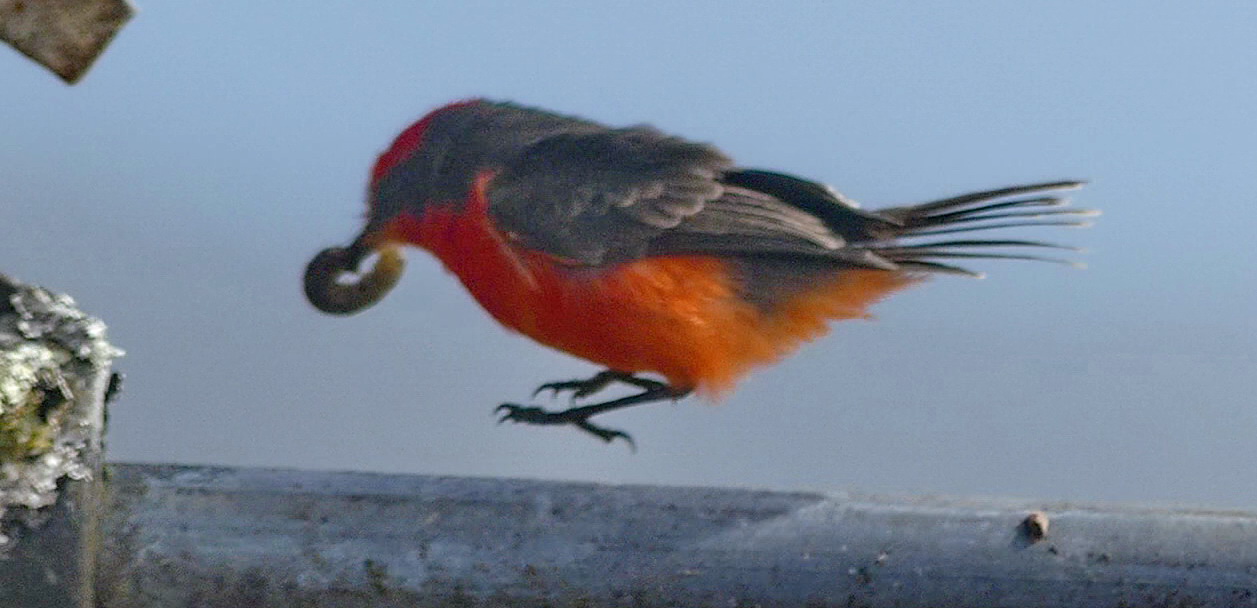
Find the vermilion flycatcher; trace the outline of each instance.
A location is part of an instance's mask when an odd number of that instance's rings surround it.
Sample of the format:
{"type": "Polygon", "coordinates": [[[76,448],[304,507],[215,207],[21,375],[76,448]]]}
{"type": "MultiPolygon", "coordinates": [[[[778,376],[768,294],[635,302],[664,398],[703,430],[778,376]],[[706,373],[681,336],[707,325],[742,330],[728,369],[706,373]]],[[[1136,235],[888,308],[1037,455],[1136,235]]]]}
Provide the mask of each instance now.
{"type": "Polygon", "coordinates": [[[671,136],[646,126],[615,129],[593,122],[525,107],[476,99],[438,108],[401,133],[377,161],[371,176],[367,225],[349,247],[323,250],[310,264],[304,279],[307,297],[319,310],[340,315],[358,311],[378,301],[397,281],[404,266],[400,246],[413,243],[435,254],[497,321],[542,343],[607,367],[590,379],[544,384],[537,390],[572,391],[575,398],[585,398],[616,382],[639,388],[639,394],[555,412],[513,404],[501,404],[502,420],[539,424],[571,424],[607,441],[627,434],[590,423],[590,417],[608,410],[700,392],[717,397],[755,366],[773,362],[827,331],[827,321],[866,317],[870,304],[933,273],[976,274],[947,262],[961,258],[1051,259],[989,249],[1058,246],[1038,241],[933,237],[995,228],[1084,224],[1056,193],[1081,186],[1081,181],[1054,181],[976,192],[921,204],[866,211],[827,186],[781,173],[739,168],[716,147],[671,136]],[[665,381],[640,377],[641,372],[658,373],[665,381]],[[359,267],[378,253],[368,271],[359,267]]]}

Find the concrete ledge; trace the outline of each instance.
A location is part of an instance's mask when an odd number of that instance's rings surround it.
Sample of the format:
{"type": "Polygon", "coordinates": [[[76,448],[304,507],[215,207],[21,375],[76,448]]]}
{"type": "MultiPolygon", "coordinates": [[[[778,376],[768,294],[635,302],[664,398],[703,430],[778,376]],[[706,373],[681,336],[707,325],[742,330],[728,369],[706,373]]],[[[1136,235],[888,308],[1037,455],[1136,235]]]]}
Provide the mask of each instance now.
{"type": "Polygon", "coordinates": [[[98,583],[99,607],[171,607],[566,606],[735,606],[1020,606],[1257,606],[1257,516],[1249,513],[1110,507],[1003,500],[909,498],[697,488],[674,488],[508,480],[143,465],[114,465],[98,583]]]}

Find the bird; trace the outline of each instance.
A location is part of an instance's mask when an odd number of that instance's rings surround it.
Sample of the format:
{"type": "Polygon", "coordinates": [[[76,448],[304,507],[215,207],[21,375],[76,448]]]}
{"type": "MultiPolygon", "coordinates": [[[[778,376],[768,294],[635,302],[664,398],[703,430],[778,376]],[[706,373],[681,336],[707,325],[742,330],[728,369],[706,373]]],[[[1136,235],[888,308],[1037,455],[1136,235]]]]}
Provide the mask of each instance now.
{"type": "Polygon", "coordinates": [[[634,446],[631,434],[590,421],[594,416],[627,407],[697,395],[718,401],[752,370],[776,362],[827,332],[832,321],[870,318],[868,308],[884,298],[938,274],[982,276],[957,264],[976,259],[1038,260],[1078,265],[1067,259],[1038,255],[1033,249],[1075,249],[1037,240],[969,237],[970,232],[1038,226],[1085,226],[1094,211],[1069,207],[1063,193],[1083,186],[1081,180],[1056,180],[972,192],[918,204],[866,210],[828,185],[781,172],[741,167],[716,146],[671,135],[649,125],[618,127],[511,102],[474,98],[439,106],[402,131],[376,160],[370,174],[365,225],[348,246],[325,248],[309,262],[303,279],[306,298],[317,310],[337,316],[360,312],[385,297],[404,271],[404,247],[414,246],[432,253],[494,320],[512,331],[605,368],[590,378],[542,383],[531,395],[569,393],[573,406],[557,412],[530,404],[504,403],[495,408],[500,422],[572,426],[608,443],[619,438],[634,446]],[[635,391],[627,396],[577,406],[613,384],[635,391]]]}

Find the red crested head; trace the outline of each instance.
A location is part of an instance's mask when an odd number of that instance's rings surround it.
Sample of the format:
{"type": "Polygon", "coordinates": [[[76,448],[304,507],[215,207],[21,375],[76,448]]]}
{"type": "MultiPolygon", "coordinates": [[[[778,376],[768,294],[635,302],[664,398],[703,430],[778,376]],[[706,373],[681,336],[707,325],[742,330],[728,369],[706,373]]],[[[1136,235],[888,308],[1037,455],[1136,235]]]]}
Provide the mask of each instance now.
{"type": "Polygon", "coordinates": [[[454,203],[465,200],[474,179],[486,170],[496,170],[512,162],[525,150],[537,142],[557,133],[601,129],[598,125],[505,102],[493,102],[477,98],[449,104],[430,112],[398,135],[375,163],[368,188],[368,216],[371,227],[379,226],[402,213],[421,215],[431,203],[454,203]]]}
{"type": "Polygon", "coordinates": [[[433,110],[405,129],[396,137],[388,149],[379,156],[372,170],[370,182],[375,183],[395,167],[415,152],[421,145],[424,133],[435,118],[454,109],[462,108],[485,102],[478,98],[472,98],[451,103],[433,110]]]}

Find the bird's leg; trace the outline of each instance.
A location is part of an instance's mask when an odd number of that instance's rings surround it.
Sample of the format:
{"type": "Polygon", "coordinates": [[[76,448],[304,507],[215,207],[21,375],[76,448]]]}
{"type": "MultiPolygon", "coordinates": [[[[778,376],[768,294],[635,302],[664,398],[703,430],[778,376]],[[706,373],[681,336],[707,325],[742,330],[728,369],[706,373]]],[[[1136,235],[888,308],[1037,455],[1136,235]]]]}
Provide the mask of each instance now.
{"type": "MultiPolygon", "coordinates": [[[[676,400],[690,394],[691,388],[677,388],[662,382],[639,378],[622,372],[606,371],[584,382],[594,387],[590,392],[595,392],[615,380],[643,388],[642,393],[600,403],[571,408],[557,412],[551,412],[536,406],[526,406],[508,403],[500,405],[495,411],[502,414],[498,423],[508,421],[540,425],[572,425],[607,442],[621,437],[635,450],[635,444],[630,436],[625,432],[596,425],[588,421],[591,417],[605,412],[667,399],[676,400]]],[[[571,390],[579,390],[586,386],[577,384],[571,390]]]]}
{"type": "Polygon", "coordinates": [[[547,389],[552,392],[553,397],[564,391],[572,391],[571,400],[579,399],[590,396],[602,390],[611,384],[617,381],[637,387],[647,391],[668,387],[665,383],[635,376],[630,373],[607,369],[587,379],[551,382],[540,385],[532,394],[533,399],[547,389]]]}

